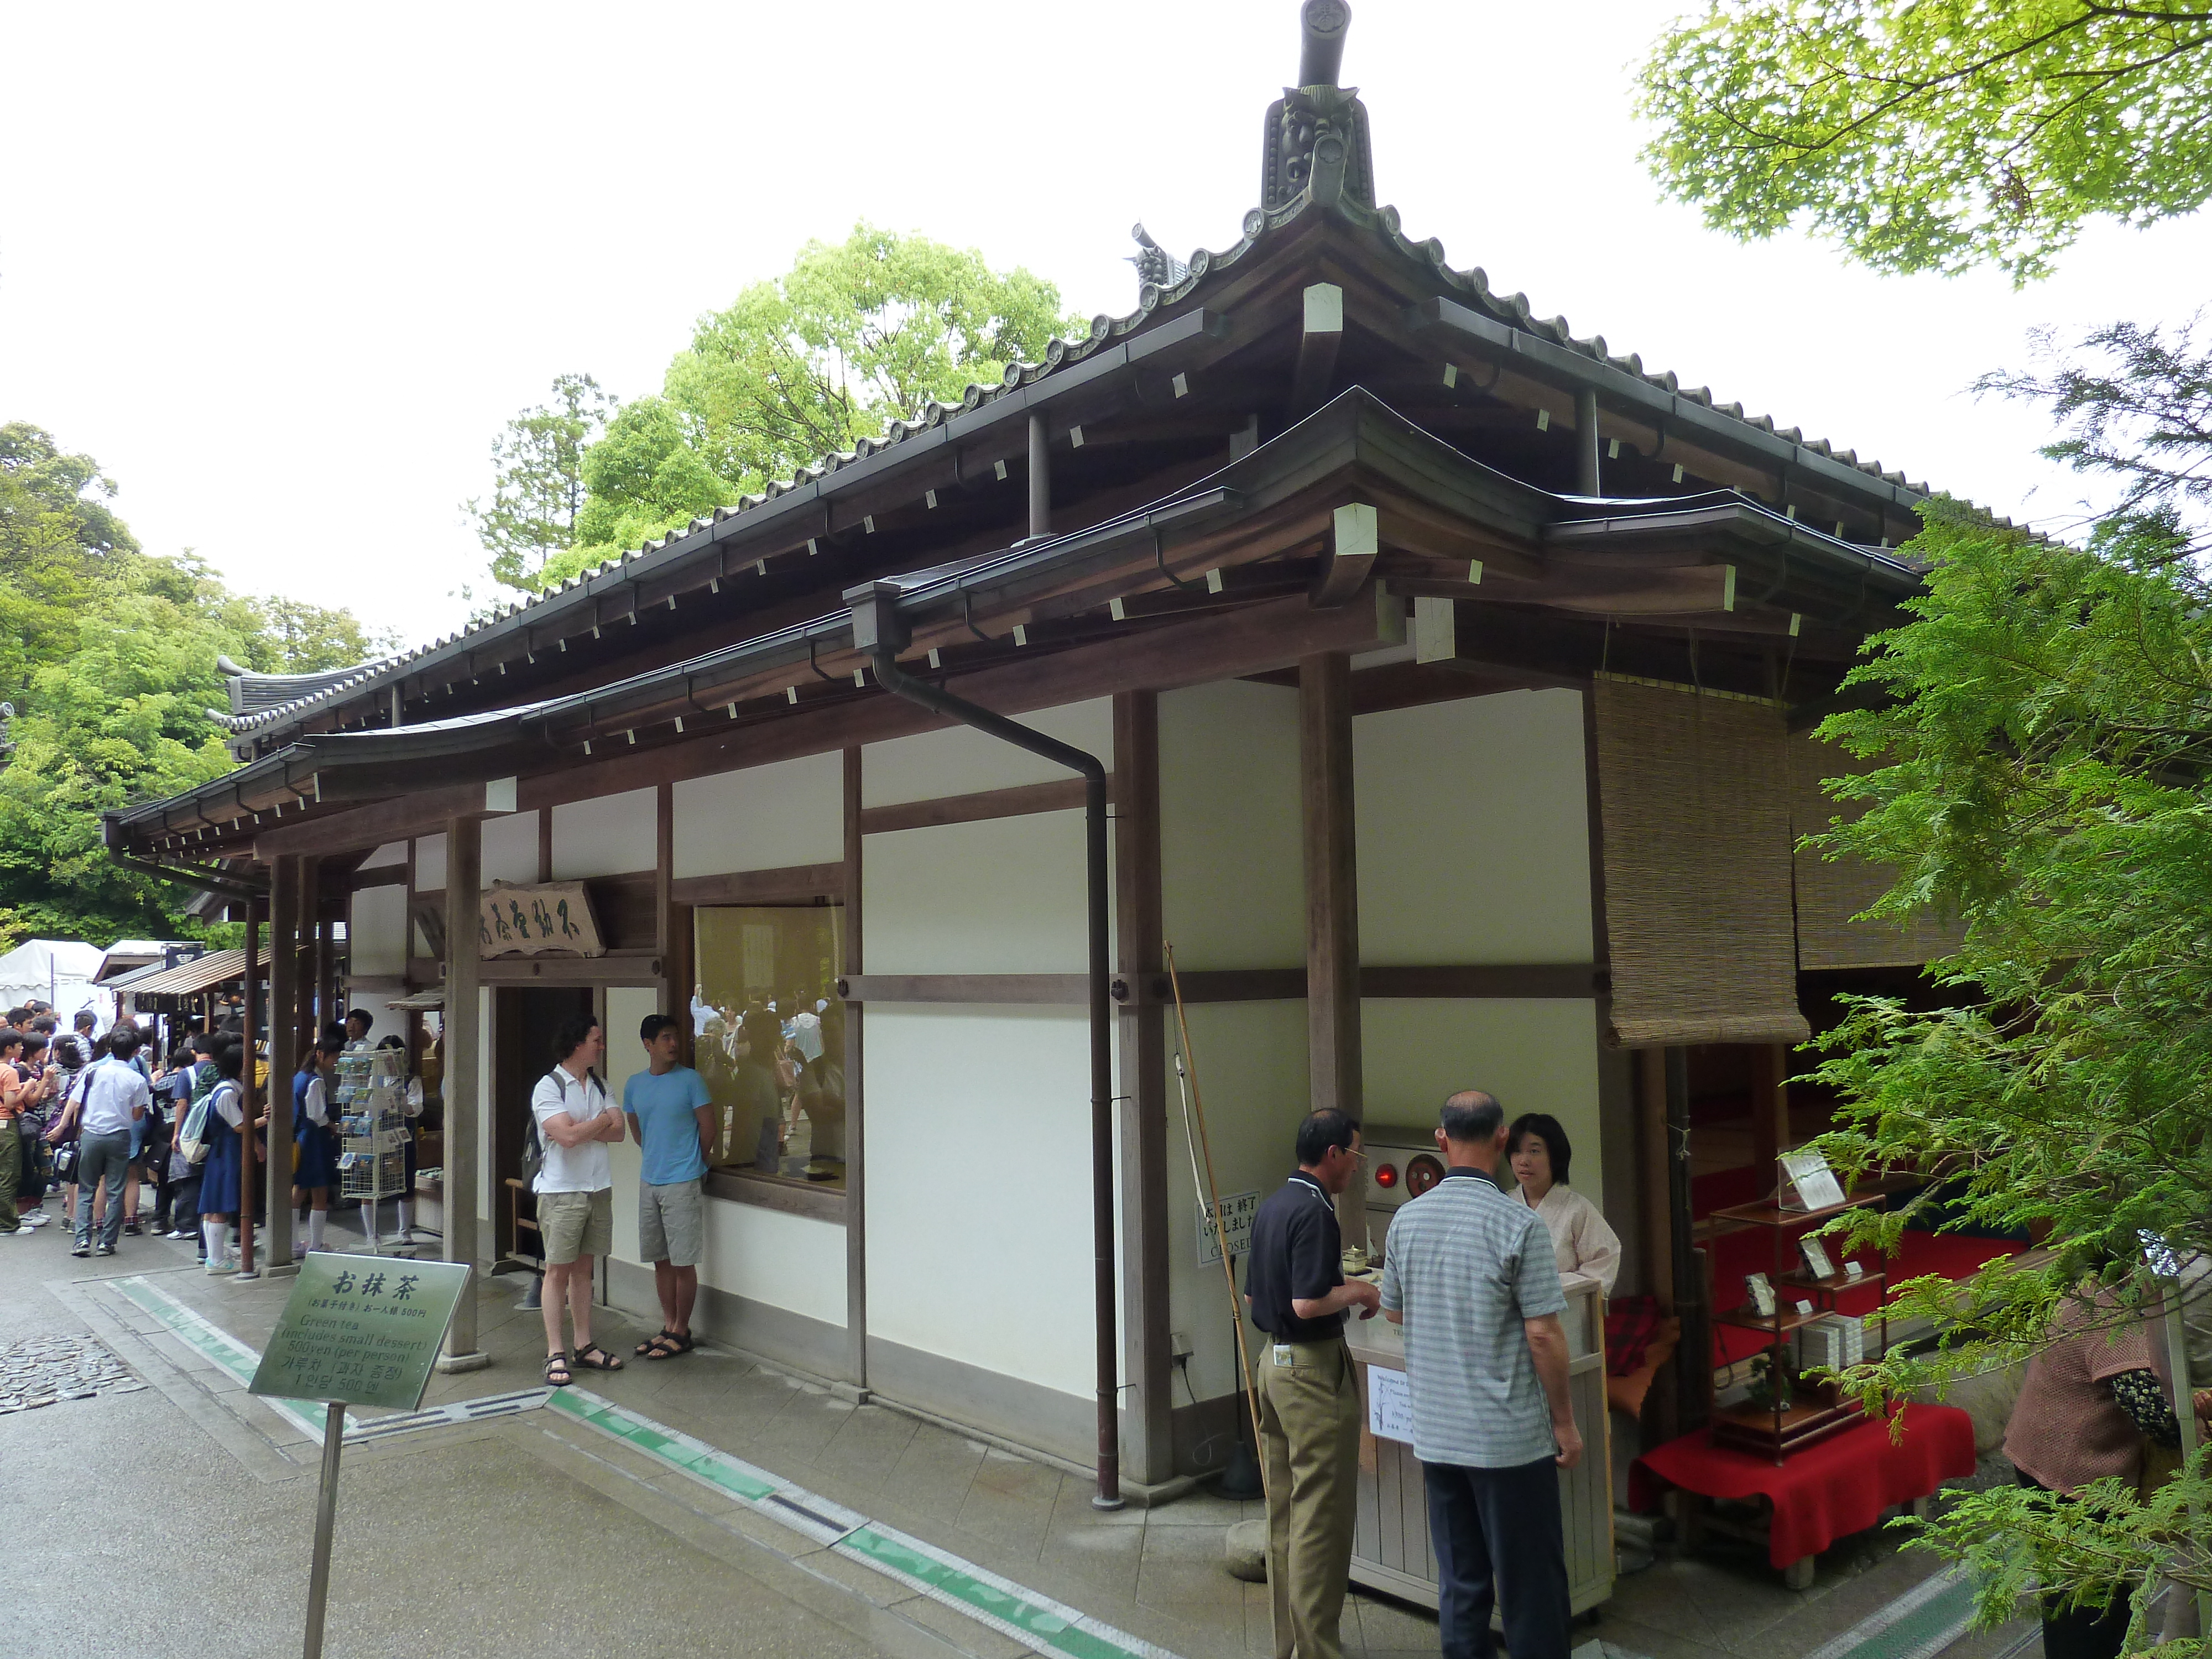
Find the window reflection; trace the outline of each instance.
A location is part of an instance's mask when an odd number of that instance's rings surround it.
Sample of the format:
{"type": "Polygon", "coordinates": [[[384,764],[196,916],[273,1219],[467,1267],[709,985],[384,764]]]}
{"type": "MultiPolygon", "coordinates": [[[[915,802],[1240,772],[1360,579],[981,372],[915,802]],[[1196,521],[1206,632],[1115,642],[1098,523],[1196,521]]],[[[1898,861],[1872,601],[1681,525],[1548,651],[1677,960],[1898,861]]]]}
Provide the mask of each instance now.
{"type": "Polygon", "coordinates": [[[834,987],[842,970],[842,906],[702,907],[694,910],[696,976],[690,1010],[696,1067],[707,1083],[718,1115],[714,1165],[835,1189],[845,1187],[845,1006],[834,987]]]}

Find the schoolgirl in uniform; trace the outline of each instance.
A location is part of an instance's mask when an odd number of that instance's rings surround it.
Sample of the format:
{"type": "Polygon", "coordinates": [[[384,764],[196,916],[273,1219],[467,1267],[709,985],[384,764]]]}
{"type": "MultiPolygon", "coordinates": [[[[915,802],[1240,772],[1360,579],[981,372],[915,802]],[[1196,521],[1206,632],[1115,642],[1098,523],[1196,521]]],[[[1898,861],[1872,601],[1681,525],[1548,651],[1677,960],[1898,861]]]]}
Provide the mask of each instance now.
{"type": "Polygon", "coordinates": [[[324,1250],[331,1193],[338,1186],[337,1139],[332,1121],[327,1068],[335,1063],[337,1053],[325,1036],[311,1048],[292,1082],[295,1169],[291,1200],[295,1208],[304,1200],[313,1204],[307,1218],[307,1250],[324,1250]]]}

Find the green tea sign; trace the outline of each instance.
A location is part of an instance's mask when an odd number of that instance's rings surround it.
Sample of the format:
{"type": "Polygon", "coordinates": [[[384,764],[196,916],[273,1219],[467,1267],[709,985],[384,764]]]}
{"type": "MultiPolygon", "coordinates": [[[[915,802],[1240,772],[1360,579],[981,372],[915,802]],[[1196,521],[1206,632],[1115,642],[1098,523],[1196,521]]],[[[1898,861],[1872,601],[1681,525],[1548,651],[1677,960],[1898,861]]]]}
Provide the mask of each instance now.
{"type": "Polygon", "coordinates": [[[256,1395],[408,1410],[418,1408],[448,1324],[469,1282],[471,1270],[463,1264],[319,1252],[307,1255],[249,1388],[256,1395]]]}

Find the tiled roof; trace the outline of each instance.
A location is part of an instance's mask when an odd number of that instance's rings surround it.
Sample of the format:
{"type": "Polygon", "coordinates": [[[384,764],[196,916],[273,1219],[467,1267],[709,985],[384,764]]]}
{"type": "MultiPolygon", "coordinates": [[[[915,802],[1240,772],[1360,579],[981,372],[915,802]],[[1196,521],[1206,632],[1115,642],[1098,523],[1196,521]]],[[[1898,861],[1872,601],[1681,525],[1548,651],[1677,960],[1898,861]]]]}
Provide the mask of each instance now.
{"type": "MultiPolygon", "coordinates": [[[[1010,364],[997,385],[970,384],[957,402],[931,402],[910,419],[893,420],[882,434],[824,459],[714,512],[544,592],[501,605],[486,620],[406,653],[327,675],[296,678],[323,682],[285,701],[270,701],[228,716],[210,710],[216,720],[239,738],[284,726],[371,684],[404,676],[431,656],[470,641],[495,636],[513,619],[527,615],[607,570],[662,550],[805,484],[813,483],[1088,358],[1144,328],[1157,314],[1190,298],[1205,283],[1247,258],[1263,238],[1313,210],[1310,197],[1303,197],[1272,212],[1256,208],[1244,216],[1240,239],[1224,252],[1195,251],[1180,278],[1169,285],[1144,282],[1135,309],[1120,317],[1098,314],[1082,341],[1052,339],[1039,362],[1010,364]]],[[[1401,257],[1421,262],[1474,310],[1496,322],[1641,381],[1647,386],[1905,492],[1925,495],[1927,486],[1794,428],[1778,427],[1771,416],[1747,415],[1739,403],[1721,403],[1707,387],[1685,387],[1673,372],[1647,371],[1638,355],[1613,356],[1603,335],[1577,338],[1565,317],[1537,318],[1524,294],[1498,295],[1480,266],[1460,270],[1450,265],[1437,239],[1416,241],[1404,234],[1395,207],[1370,208],[1346,198],[1327,209],[1378,234],[1401,257]]],[[[260,677],[273,690],[279,677],[260,677]]]]}

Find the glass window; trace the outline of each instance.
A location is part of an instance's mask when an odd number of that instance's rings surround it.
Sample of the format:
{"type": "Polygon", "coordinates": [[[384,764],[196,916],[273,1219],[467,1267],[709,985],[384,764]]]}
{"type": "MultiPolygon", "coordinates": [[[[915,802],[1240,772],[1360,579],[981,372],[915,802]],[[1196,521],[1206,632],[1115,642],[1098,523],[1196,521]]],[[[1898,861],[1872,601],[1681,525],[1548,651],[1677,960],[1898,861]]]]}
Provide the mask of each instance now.
{"type": "Polygon", "coordinates": [[[711,1164],[761,1176],[841,1191],[845,1187],[845,1007],[835,988],[842,968],[843,908],[840,906],[701,907],[694,909],[696,984],[690,1006],[696,1063],[713,1096],[719,1121],[711,1164]]]}

